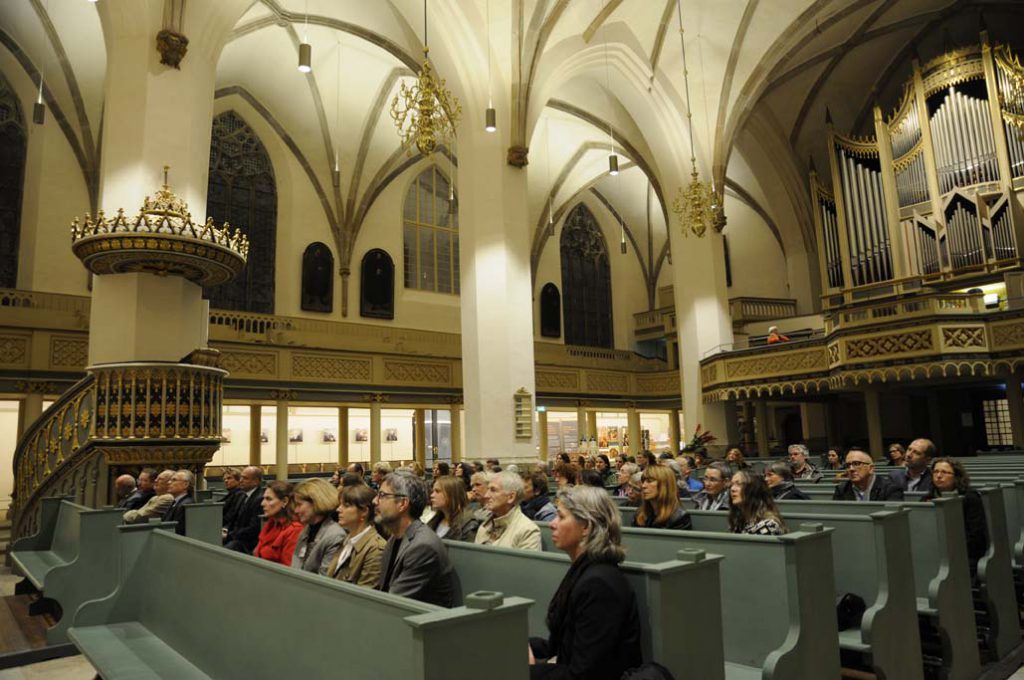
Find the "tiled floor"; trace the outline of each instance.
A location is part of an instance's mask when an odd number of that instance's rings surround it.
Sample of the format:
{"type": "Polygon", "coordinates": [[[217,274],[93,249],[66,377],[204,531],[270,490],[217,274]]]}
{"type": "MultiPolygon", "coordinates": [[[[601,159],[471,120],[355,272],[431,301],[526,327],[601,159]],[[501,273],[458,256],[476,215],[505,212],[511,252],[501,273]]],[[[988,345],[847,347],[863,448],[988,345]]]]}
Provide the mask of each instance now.
{"type": "Polygon", "coordinates": [[[96,676],[96,672],[86,659],[81,656],[73,656],[39,663],[12,669],[0,671],[0,680],[93,680],[96,676]]]}

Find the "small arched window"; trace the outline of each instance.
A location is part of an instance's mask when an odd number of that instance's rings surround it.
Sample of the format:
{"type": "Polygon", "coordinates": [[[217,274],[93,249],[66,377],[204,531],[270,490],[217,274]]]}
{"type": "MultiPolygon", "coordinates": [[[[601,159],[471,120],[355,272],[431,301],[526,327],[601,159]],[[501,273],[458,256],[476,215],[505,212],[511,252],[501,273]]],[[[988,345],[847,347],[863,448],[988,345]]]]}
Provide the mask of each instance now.
{"type": "Polygon", "coordinates": [[[410,186],[405,200],[403,216],[404,256],[404,287],[437,292],[459,294],[459,247],[457,202],[448,179],[434,166],[422,172],[410,186]]]}
{"type": "Polygon", "coordinates": [[[302,261],[301,296],[301,309],[305,311],[322,312],[330,313],[333,309],[333,281],[334,259],[330,249],[323,243],[317,242],[309,245],[304,252],[302,261]]]}
{"type": "Polygon", "coordinates": [[[256,134],[235,111],[227,111],[214,118],[211,139],[207,211],[217,225],[227,221],[233,227],[240,228],[250,241],[247,262],[243,272],[227,283],[207,289],[212,308],[265,313],[274,313],[276,234],[276,184],[269,155],[256,134]]]}
{"type": "Polygon", "coordinates": [[[27,137],[24,119],[17,96],[7,81],[0,74],[0,287],[13,288],[17,286],[18,259],[22,200],[27,151],[27,137]]]}
{"type": "Polygon", "coordinates": [[[612,331],[612,305],[610,267],[607,245],[596,219],[587,207],[581,203],[572,209],[563,227],[560,243],[565,344],[612,348],[614,343],[612,331]]]}
{"type": "Polygon", "coordinates": [[[540,298],[541,333],[542,337],[548,337],[557,338],[561,336],[561,297],[558,289],[555,284],[549,282],[543,286],[540,298]]]}
{"type": "Polygon", "coordinates": [[[374,249],[367,252],[362,259],[360,277],[360,313],[362,317],[393,320],[394,316],[394,265],[391,257],[386,251],[379,249],[374,249]]]}

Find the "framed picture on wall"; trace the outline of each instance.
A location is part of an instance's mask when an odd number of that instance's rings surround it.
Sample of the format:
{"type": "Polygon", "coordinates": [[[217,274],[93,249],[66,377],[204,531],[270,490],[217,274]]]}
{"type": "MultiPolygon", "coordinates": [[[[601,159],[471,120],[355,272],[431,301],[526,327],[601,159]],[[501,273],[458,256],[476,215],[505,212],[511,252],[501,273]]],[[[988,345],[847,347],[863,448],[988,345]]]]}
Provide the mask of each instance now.
{"type": "Polygon", "coordinates": [[[335,432],[330,429],[324,429],[322,432],[322,443],[337,443],[337,436],[335,432]]]}
{"type": "Polygon", "coordinates": [[[358,443],[363,443],[368,442],[368,433],[366,429],[361,428],[357,428],[353,430],[354,434],[354,441],[358,443]]]}
{"type": "Polygon", "coordinates": [[[398,428],[386,428],[384,431],[384,438],[386,442],[398,442],[398,428]]]}
{"type": "Polygon", "coordinates": [[[288,439],[289,443],[303,443],[303,432],[301,428],[293,428],[288,430],[288,439]]]}

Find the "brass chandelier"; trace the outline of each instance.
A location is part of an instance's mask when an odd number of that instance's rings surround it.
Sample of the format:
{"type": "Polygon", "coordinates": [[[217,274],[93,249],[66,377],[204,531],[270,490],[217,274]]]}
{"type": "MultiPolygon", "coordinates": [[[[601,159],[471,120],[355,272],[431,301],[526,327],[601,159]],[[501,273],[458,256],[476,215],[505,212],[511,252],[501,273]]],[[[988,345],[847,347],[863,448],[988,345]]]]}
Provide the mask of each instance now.
{"type": "Polygon", "coordinates": [[[683,235],[688,237],[691,233],[698,238],[703,238],[710,227],[720,232],[725,225],[724,213],[718,203],[717,194],[712,183],[701,182],[696,164],[692,125],[692,117],[686,57],[684,31],[682,23],[680,0],[677,0],[677,11],[682,50],[683,68],[687,110],[687,122],[691,152],[691,181],[685,188],[680,187],[672,205],[673,212],[678,215],[683,235]]]}
{"type": "Polygon", "coordinates": [[[461,114],[461,105],[458,100],[446,87],[446,81],[437,77],[429,59],[429,48],[427,40],[427,0],[424,0],[424,58],[415,83],[409,87],[403,82],[391,105],[391,114],[403,146],[408,147],[413,143],[422,155],[429,155],[434,152],[440,140],[449,140],[455,138],[455,127],[461,114]]]}

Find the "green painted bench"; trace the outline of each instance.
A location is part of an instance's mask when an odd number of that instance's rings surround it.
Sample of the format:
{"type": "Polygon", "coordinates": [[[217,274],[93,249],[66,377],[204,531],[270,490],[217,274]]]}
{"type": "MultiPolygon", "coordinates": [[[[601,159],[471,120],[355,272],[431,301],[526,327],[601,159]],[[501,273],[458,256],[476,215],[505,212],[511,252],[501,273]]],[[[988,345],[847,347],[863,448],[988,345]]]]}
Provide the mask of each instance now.
{"type": "Polygon", "coordinates": [[[960,498],[940,498],[933,502],[896,503],[831,501],[780,501],[779,505],[784,517],[792,513],[868,515],[879,511],[902,508],[908,509],[918,614],[932,622],[939,634],[942,674],[949,680],[974,680],[980,673],[980,661],[965,543],[965,533],[960,498]]]}
{"type": "Polygon", "coordinates": [[[987,643],[998,659],[1006,658],[1021,642],[1020,607],[1015,588],[1011,548],[1006,521],[1007,489],[1001,486],[978,489],[984,504],[989,536],[989,548],[978,564],[978,583],[981,598],[988,616],[987,643]]]}
{"type": "MultiPolygon", "coordinates": [[[[794,526],[804,523],[820,523],[833,531],[831,543],[836,594],[853,593],[865,599],[867,609],[859,627],[839,632],[839,645],[844,652],[856,655],[880,677],[907,680],[921,680],[923,676],[911,554],[908,517],[905,511],[880,511],[869,515],[787,514],[786,522],[794,526]]],[[[728,532],[728,518],[726,513],[710,511],[691,511],[694,530],[728,532]]]]}
{"type": "MultiPolygon", "coordinates": [[[[641,620],[644,659],[656,661],[666,666],[677,680],[723,680],[723,639],[720,615],[701,616],[701,626],[693,626],[694,610],[717,613],[720,607],[719,556],[707,556],[701,551],[680,551],[676,559],[655,564],[626,561],[621,566],[636,595],[641,620]]],[[[534,600],[529,617],[529,632],[531,636],[547,637],[546,617],[548,605],[570,566],[569,556],[552,552],[536,552],[476,545],[445,540],[449,555],[465,590],[496,590],[534,600]]]]}
{"type": "MultiPolygon", "coordinates": [[[[720,564],[721,592],[720,612],[722,621],[726,679],[731,680],[781,680],[834,679],[839,677],[840,667],[830,540],[831,531],[818,526],[809,531],[799,531],[780,537],[737,535],[728,533],[627,528],[622,529],[622,541],[629,561],[655,563],[676,558],[680,550],[691,549],[724,557],[720,564]]],[[[687,607],[692,627],[699,626],[703,616],[714,616],[713,607],[687,607]]],[[[550,528],[541,523],[543,550],[554,551],[550,528]]]]}
{"type": "Polygon", "coordinates": [[[528,600],[491,593],[468,594],[464,607],[448,609],[348,584],[237,553],[163,530],[144,531],[144,527],[120,527],[118,585],[109,596],[79,606],[68,637],[106,680],[161,678],[312,678],[327,677],[476,680],[482,667],[497,680],[522,680],[528,677],[526,650],[528,600]],[[371,644],[386,641],[386,650],[370,654],[371,644]],[[260,650],[249,658],[238,651],[260,650]]]}
{"type": "Polygon", "coordinates": [[[41,511],[38,533],[17,540],[11,545],[10,552],[13,572],[25,578],[16,587],[16,595],[43,591],[47,574],[56,567],[66,565],[77,557],[80,532],[80,514],[89,511],[87,507],[71,502],[71,497],[49,497],[41,500],[41,511]]]}
{"type": "Polygon", "coordinates": [[[186,521],[186,535],[209,544],[218,546],[222,545],[223,503],[219,502],[193,503],[185,506],[186,521]]]}

